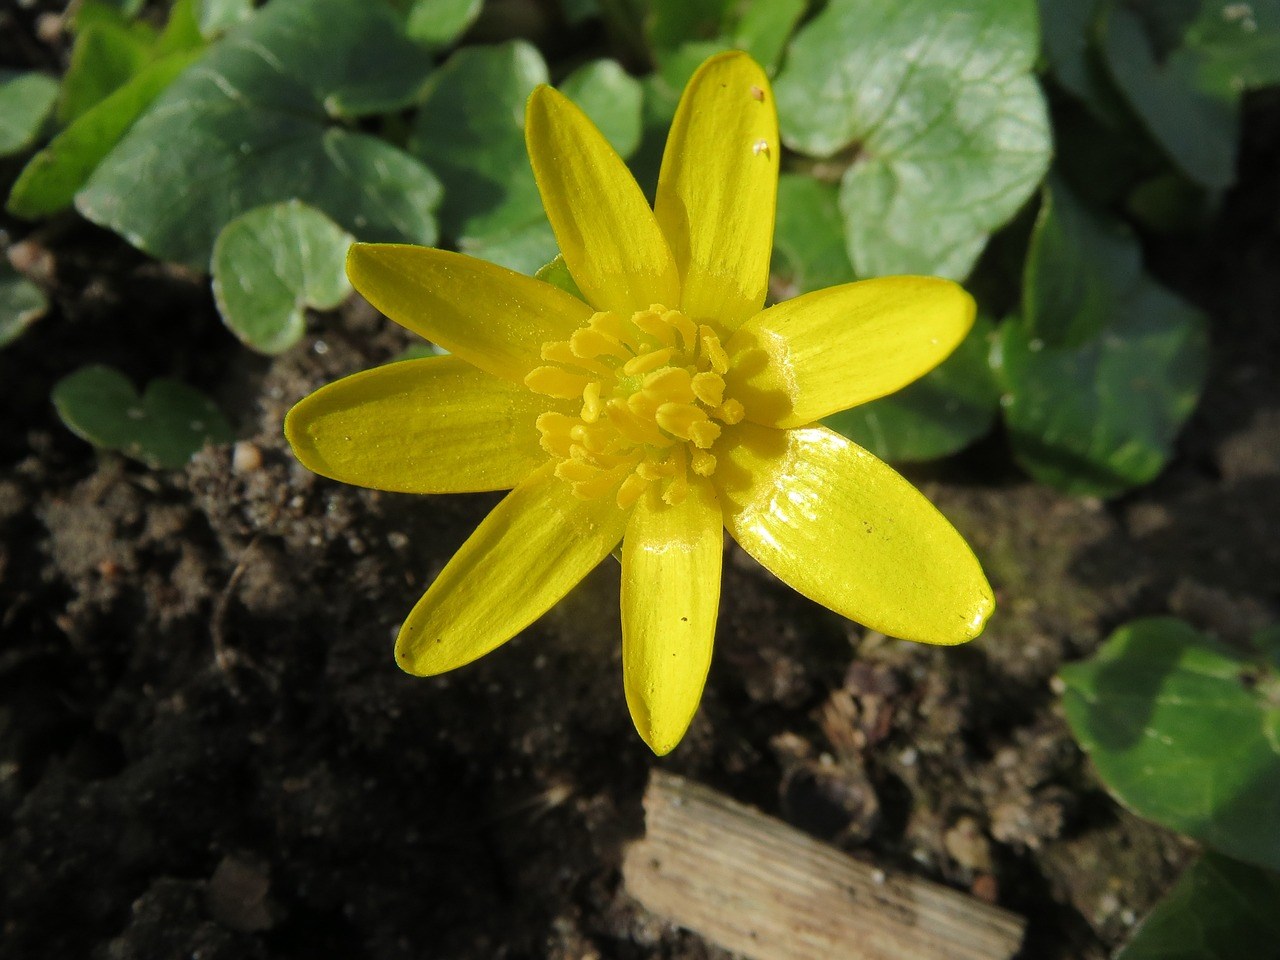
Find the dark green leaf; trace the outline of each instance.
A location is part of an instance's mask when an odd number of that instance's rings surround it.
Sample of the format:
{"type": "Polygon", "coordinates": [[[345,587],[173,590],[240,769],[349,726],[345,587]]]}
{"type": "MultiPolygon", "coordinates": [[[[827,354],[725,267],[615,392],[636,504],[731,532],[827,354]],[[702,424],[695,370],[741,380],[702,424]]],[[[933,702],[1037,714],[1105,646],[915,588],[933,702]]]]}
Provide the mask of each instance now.
{"type": "Polygon", "coordinates": [[[1074,346],[1050,347],[1015,319],[1003,324],[995,357],[1006,395],[1001,399],[1016,458],[1035,478],[1070,493],[1111,497],[1154,478],[1169,459],[1177,433],[1196,404],[1206,369],[1207,341],[1204,319],[1198,311],[1152,281],[1144,281],[1122,302],[1108,327],[1094,338],[1074,346]]]}
{"type": "Polygon", "coordinates": [[[199,56],[199,50],[169,55],[146,66],[125,85],[85,112],[30,160],[13,186],[6,209],[16,216],[32,219],[50,215],[70,205],[76,193],[85,183],[101,161],[122,138],[138,117],[177,76],[199,56]]]}
{"type": "Polygon", "coordinates": [[[929,0],[834,0],[796,35],[776,87],[784,140],[792,149],[825,158],[851,147],[858,148],[840,188],[848,248],[855,271],[862,277],[909,272],[963,278],[974,265],[990,233],[1013,216],[1045,174],[1051,149],[1045,101],[1030,71],[1035,61],[1039,34],[1034,0],[958,0],[942,5],[929,0]]]}
{"type": "Polygon", "coordinates": [[[1280,676],[1267,666],[1241,659],[1181,621],[1169,617],[1135,621],[1116,631],[1090,660],[1068,666],[1060,674],[1066,686],[1063,703],[1073,733],[1090,756],[1107,787],[1121,802],[1142,816],[1194,838],[1229,856],[1273,870],[1280,866],[1280,676]]]}
{"type": "Polygon", "coordinates": [[[615,60],[596,60],[585,64],[571,74],[559,85],[559,89],[582,109],[621,156],[627,158],[637,147],[641,138],[642,88],[639,82],[624,71],[615,60]]]}
{"type": "Polygon", "coordinates": [[[40,288],[14,270],[6,259],[0,257],[0,347],[7,345],[19,337],[26,329],[46,312],[48,305],[46,297],[40,288]]]}
{"type": "Polygon", "coordinates": [[[413,158],[372,136],[328,124],[328,118],[397,108],[414,100],[429,64],[418,46],[401,35],[395,15],[379,3],[350,4],[340,0],[276,0],[231,32],[197,65],[184,73],[159,97],[97,169],[75,202],[84,216],[119,233],[148,253],[205,269],[218,231],[239,214],[260,205],[296,198],[321,210],[362,240],[435,243],[434,211],[441,192],[434,175],[413,158]]]}
{"type": "Polygon", "coordinates": [[[216,406],[202,393],[180,382],[163,378],[152,381],[141,398],[125,376],[113,368],[97,365],[85,367],[57,382],[51,397],[60,418],[71,431],[99,447],[121,452],[156,468],[180,468],[207,443],[224,443],[234,438],[231,428],[216,406]]]}
{"type": "Polygon", "coordinates": [[[838,205],[838,187],[807,176],[784,173],[779,179],[773,265],[771,271],[775,300],[789,299],[802,293],[853,281],[855,277],[844,247],[843,225],[838,205]]]}
{"type": "Polygon", "coordinates": [[[469,28],[479,14],[482,6],[482,0],[414,0],[408,11],[406,21],[406,31],[409,37],[429,47],[438,49],[450,46],[469,28]]]}
{"type": "Polygon", "coordinates": [[[1209,852],[1188,867],[1174,888],[1147,917],[1116,960],[1227,960],[1266,955],[1262,944],[1280,944],[1280,915],[1275,908],[1280,902],[1280,875],[1209,852]]]}
{"type": "Polygon", "coordinates": [[[1098,336],[1118,316],[1143,279],[1140,248],[1127,227],[1103,217],[1082,205],[1058,179],[1052,177],[1044,189],[1041,207],[1032,235],[1023,274],[1023,323],[1028,335],[1051,347],[1079,345],[1098,336]]]}
{"type": "Polygon", "coordinates": [[[1280,83],[1280,3],[1275,0],[1255,0],[1243,3],[1232,0],[1202,0],[1200,14],[1187,30],[1184,43],[1198,55],[1200,82],[1205,88],[1227,94],[1280,83]]]}
{"type": "Polygon", "coordinates": [[[1175,163],[1189,178],[1209,189],[1223,189],[1234,180],[1239,133],[1238,92],[1224,93],[1205,89],[1199,79],[1200,62],[1196,52],[1179,46],[1159,61],[1144,23],[1136,14],[1121,6],[1108,9],[1100,24],[1102,53],[1110,74],[1149,133],[1175,163]]]}
{"type": "Polygon", "coordinates": [[[924,377],[895,394],[828,417],[825,424],[854,440],[882,459],[898,462],[924,461],[952,455],[989,432],[996,418],[1001,395],[987,360],[995,327],[984,317],[979,317],[968,337],[946,361],[924,377]]]}
{"type": "Polygon", "coordinates": [[[650,45],[656,51],[670,50],[692,41],[709,40],[719,36],[730,5],[731,0],[646,0],[646,31],[650,45]]]}
{"type": "Polygon", "coordinates": [[[354,239],[322,213],[294,200],[250,210],[227,225],[217,238],[211,264],[214,296],[223,320],[238,338],[255,350],[270,354],[282,352],[298,341],[305,329],[305,308],[330,309],[340,304],[352,290],[345,274],[345,256],[354,239]]]}
{"type": "Polygon", "coordinates": [[[35,143],[44,127],[58,94],[59,86],[53,78],[37,72],[14,73],[0,70],[0,157],[22,152],[35,143]]]}

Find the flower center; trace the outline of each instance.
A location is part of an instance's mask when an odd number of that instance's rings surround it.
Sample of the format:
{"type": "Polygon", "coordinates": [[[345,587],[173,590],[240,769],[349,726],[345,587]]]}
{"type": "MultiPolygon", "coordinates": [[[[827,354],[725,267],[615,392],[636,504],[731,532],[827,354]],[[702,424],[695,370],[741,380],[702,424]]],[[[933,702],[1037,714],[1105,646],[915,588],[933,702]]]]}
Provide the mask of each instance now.
{"type": "Polygon", "coordinates": [[[744,412],[740,402],[724,397],[728,359],[715,332],[708,325],[697,325],[680,312],[655,304],[626,318],[614,312],[597,312],[566,341],[544,343],[540,356],[549,363],[530,372],[524,381],[531,390],[550,397],[583,401],[577,417],[549,411],[536,420],[543,448],[558,461],[555,472],[580,498],[591,499],[614,492],[620,508],[630,507],[654,484],[667,504],[678,504],[687,496],[689,471],[705,477],[714,473],[717,458],[710,452],[724,425],[741,422],[744,412]]]}

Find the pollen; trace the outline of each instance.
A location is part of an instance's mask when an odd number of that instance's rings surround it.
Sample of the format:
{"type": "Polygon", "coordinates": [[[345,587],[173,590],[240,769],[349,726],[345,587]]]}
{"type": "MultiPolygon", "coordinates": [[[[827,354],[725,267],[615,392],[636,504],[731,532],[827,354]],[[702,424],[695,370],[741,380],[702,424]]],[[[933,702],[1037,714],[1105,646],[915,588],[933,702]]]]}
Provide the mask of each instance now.
{"type": "Polygon", "coordinates": [[[724,426],[741,422],[745,412],[740,401],[725,397],[728,357],[715,330],[659,303],[626,317],[614,312],[597,312],[567,340],[543,344],[540,355],[546,364],[531,371],[524,380],[529,389],[549,397],[582,401],[577,415],[549,411],[536,420],[543,449],[556,461],[555,474],[571,485],[573,492],[586,500],[609,495],[625,510],[652,489],[668,504],[679,504],[688,494],[690,475],[711,477],[718,462],[713,450],[724,426]]]}

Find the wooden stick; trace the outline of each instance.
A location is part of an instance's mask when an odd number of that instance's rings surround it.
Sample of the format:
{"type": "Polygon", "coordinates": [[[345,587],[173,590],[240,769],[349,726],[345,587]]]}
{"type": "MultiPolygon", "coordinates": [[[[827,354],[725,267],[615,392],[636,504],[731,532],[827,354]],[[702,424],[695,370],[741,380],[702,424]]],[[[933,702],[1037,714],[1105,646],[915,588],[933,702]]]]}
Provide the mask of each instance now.
{"type": "Polygon", "coordinates": [[[703,786],[654,770],[645,795],[646,836],[629,847],[624,856],[623,874],[626,890],[650,910],[724,948],[755,960],[1005,960],[1018,951],[1026,922],[1022,918],[952,889],[908,876],[890,876],[703,786]]]}

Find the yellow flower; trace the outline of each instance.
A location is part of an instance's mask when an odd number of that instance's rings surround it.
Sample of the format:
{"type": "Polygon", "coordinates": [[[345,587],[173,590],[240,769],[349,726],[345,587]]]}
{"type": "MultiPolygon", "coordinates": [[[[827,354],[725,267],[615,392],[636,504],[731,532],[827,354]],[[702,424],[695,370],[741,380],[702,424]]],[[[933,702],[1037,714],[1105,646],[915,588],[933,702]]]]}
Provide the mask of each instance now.
{"type": "Polygon", "coordinates": [[[721,579],[723,528],[754,558],[805,596],[887,635],[940,645],[977,637],[994,606],[992,592],[969,546],[930,503],[894,471],[857,445],[816,423],[820,418],[895,391],[933,368],[963,339],[974,319],[974,301],[951,281],[918,277],[879,278],[814,292],[763,310],[772,244],[780,146],[770,83],[747,55],[727,52],[703,63],[684,92],[668,138],[653,210],[618,155],[578,108],[549,86],[535,89],[526,107],[526,142],[541,196],[564,259],[586,302],[545,283],[463,255],[408,245],[356,244],[347,259],[355,288],[391,319],[451,351],[449,356],[401,362],[349,376],[310,395],[291,410],[284,429],[300,462],[323,476],[382,490],[424,494],[513,489],[454,556],[410,613],[395,644],[398,663],[413,675],[434,675],[464,665],[495,649],[545,613],[620,543],[624,690],[636,728],[655,753],[666,754],[682,739],[699,702],[711,656],[721,579]]]}

